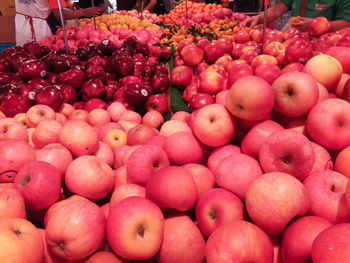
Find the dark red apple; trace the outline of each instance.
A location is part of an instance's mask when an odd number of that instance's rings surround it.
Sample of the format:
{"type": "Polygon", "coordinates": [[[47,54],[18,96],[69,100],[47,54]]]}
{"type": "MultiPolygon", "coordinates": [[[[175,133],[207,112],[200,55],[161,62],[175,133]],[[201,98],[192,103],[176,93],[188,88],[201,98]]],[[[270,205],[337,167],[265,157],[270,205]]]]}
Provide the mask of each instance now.
{"type": "Polygon", "coordinates": [[[285,51],[285,54],[286,58],[289,63],[298,62],[304,64],[313,56],[313,51],[312,47],[309,43],[302,39],[296,39],[290,43],[287,47],[285,51]]]}
{"type": "Polygon", "coordinates": [[[87,80],[95,78],[99,79],[105,83],[107,81],[107,77],[106,73],[102,67],[100,66],[95,65],[91,65],[86,69],[85,74],[87,80]]]}
{"type": "Polygon", "coordinates": [[[115,68],[114,69],[117,74],[123,77],[129,75],[131,75],[134,71],[134,65],[133,58],[130,56],[122,56],[124,57],[120,57],[117,61],[114,61],[115,68]]]}
{"type": "Polygon", "coordinates": [[[59,87],[52,85],[54,86],[48,86],[41,89],[37,91],[34,98],[36,103],[39,104],[43,104],[49,106],[55,111],[57,112],[62,104],[64,100],[64,96],[60,90],[59,87]]]}
{"type": "Polygon", "coordinates": [[[91,79],[84,83],[84,84],[81,90],[82,96],[84,101],[87,101],[93,98],[95,98],[106,99],[107,93],[106,89],[103,83],[100,79],[98,79],[94,78],[96,79],[91,79]]]}
{"type": "Polygon", "coordinates": [[[12,117],[17,114],[19,113],[23,113],[27,112],[30,107],[30,105],[20,96],[16,94],[11,94],[13,95],[8,96],[3,99],[2,98],[1,107],[1,111],[8,117],[12,117]]]}
{"type": "Polygon", "coordinates": [[[39,77],[43,78],[45,77],[47,73],[47,69],[45,65],[45,64],[38,60],[28,60],[28,61],[21,63],[20,64],[18,68],[20,75],[24,78],[28,79],[41,78],[39,77]]]}
{"type": "Polygon", "coordinates": [[[207,105],[213,104],[214,102],[214,98],[210,94],[204,93],[197,93],[195,94],[194,94],[191,100],[188,105],[190,109],[196,110],[203,107],[207,105]]]}
{"type": "Polygon", "coordinates": [[[76,90],[73,86],[64,84],[59,84],[61,85],[57,85],[62,93],[64,97],[64,98],[63,102],[66,103],[72,104],[76,102],[77,100],[78,95],[76,90]]]}
{"type": "Polygon", "coordinates": [[[153,93],[152,87],[144,84],[145,83],[131,83],[126,85],[123,93],[123,97],[128,104],[133,107],[138,107],[145,103],[150,95],[153,93]]]}
{"type": "Polygon", "coordinates": [[[187,66],[178,66],[173,69],[171,73],[171,80],[173,84],[174,85],[178,88],[183,89],[188,86],[191,82],[191,81],[193,74],[193,70],[191,67],[187,66]]]}
{"type": "Polygon", "coordinates": [[[92,98],[85,103],[84,108],[88,113],[94,109],[106,109],[108,106],[108,104],[102,100],[98,98],[92,98]]]}
{"type": "Polygon", "coordinates": [[[104,56],[111,56],[113,52],[117,49],[117,47],[111,40],[105,39],[99,43],[98,47],[101,51],[104,56]]]}
{"type": "Polygon", "coordinates": [[[170,82],[168,75],[162,73],[158,73],[153,76],[151,81],[153,90],[156,92],[160,92],[158,93],[164,92],[168,89],[170,82]]]}
{"type": "Polygon", "coordinates": [[[189,103],[192,99],[193,96],[197,93],[198,93],[198,85],[194,84],[196,83],[192,83],[190,84],[184,89],[183,96],[183,100],[187,103],[189,103]]]}
{"type": "Polygon", "coordinates": [[[165,94],[154,94],[149,97],[146,102],[146,107],[147,111],[154,110],[156,110],[163,114],[167,113],[169,108],[168,101],[168,100],[165,94]]]}
{"type": "Polygon", "coordinates": [[[63,72],[58,75],[58,79],[60,84],[66,84],[74,86],[76,88],[80,88],[83,86],[85,78],[85,74],[83,70],[75,69],[70,69],[70,70],[63,72]]]}
{"type": "Polygon", "coordinates": [[[41,57],[42,51],[41,53],[41,48],[39,44],[33,41],[32,42],[28,42],[23,45],[24,50],[29,53],[36,57],[37,58],[41,57]]]}

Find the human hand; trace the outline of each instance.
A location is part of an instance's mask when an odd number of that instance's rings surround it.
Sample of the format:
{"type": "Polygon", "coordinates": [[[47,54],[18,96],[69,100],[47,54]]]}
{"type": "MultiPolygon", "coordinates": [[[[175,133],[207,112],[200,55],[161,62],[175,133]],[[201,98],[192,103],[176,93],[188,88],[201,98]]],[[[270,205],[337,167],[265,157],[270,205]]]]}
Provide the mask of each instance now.
{"type": "Polygon", "coordinates": [[[293,17],[290,19],[291,27],[296,28],[298,30],[302,32],[306,32],[308,29],[310,22],[311,24],[312,18],[306,17],[301,17],[297,16],[299,17],[293,17]]]}
{"type": "Polygon", "coordinates": [[[85,16],[89,17],[96,16],[100,15],[102,12],[101,8],[99,7],[88,7],[90,8],[83,9],[84,15],[85,16]]]}
{"type": "Polygon", "coordinates": [[[261,17],[262,16],[259,15],[255,16],[249,17],[242,21],[242,27],[249,26],[251,28],[252,28],[260,23],[261,23],[261,17]]]}

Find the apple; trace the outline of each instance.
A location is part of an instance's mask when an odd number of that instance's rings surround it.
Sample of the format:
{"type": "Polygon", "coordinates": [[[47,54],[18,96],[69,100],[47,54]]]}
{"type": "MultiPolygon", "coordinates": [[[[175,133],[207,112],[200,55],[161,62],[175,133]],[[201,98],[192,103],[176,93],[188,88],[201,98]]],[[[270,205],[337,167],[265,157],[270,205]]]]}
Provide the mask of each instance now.
{"type": "Polygon", "coordinates": [[[330,22],[324,17],[314,17],[308,26],[308,31],[311,36],[317,37],[325,34],[329,32],[331,27],[330,22]]]}
{"type": "Polygon", "coordinates": [[[158,170],[148,179],[146,186],[146,197],[156,203],[160,207],[170,208],[175,209],[179,211],[186,211],[193,207],[197,200],[198,193],[196,184],[191,174],[181,167],[175,166],[169,166],[158,170]],[[182,191],[178,191],[179,188],[182,191]]]}
{"type": "MultiPolygon", "coordinates": [[[[327,150],[325,148],[318,144],[313,142],[311,142],[314,151],[315,157],[315,161],[312,169],[310,173],[311,174],[315,172],[321,172],[325,170],[332,170],[333,168],[333,162],[331,156],[327,150]]],[[[340,172],[336,169],[335,167],[335,171],[340,172]]]]}
{"type": "Polygon", "coordinates": [[[34,144],[37,148],[42,148],[46,145],[52,143],[58,143],[59,141],[59,134],[62,128],[62,124],[55,120],[42,120],[35,129],[32,135],[32,139],[34,144]]]}
{"type": "Polygon", "coordinates": [[[114,155],[113,151],[111,147],[105,143],[101,141],[99,141],[99,145],[97,150],[92,154],[95,156],[103,160],[107,164],[112,167],[114,163],[114,155]]]}
{"type": "MultiPolygon", "coordinates": [[[[174,120],[181,121],[185,123],[187,123],[187,121],[191,115],[191,114],[185,111],[178,111],[176,112],[172,115],[170,120],[174,120]]],[[[168,120],[167,122],[169,122],[168,120]]]]}
{"type": "Polygon", "coordinates": [[[104,239],[106,224],[106,219],[102,209],[92,202],[88,200],[79,200],[75,199],[64,203],[55,210],[50,217],[46,225],[45,236],[48,248],[48,249],[53,255],[66,260],[80,260],[87,257],[96,251],[101,245],[104,239]]]}
{"type": "Polygon", "coordinates": [[[278,61],[278,64],[281,65],[284,63],[285,57],[285,46],[281,43],[277,41],[269,41],[271,42],[267,42],[263,47],[263,54],[270,55],[276,57],[278,61]]]}
{"type": "Polygon", "coordinates": [[[61,176],[57,168],[50,164],[42,161],[34,161],[27,164],[21,168],[15,178],[14,182],[14,186],[22,195],[25,201],[26,205],[28,209],[38,210],[47,208],[58,200],[60,195],[61,185],[61,176]]]}
{"type": "Polygon", "coordinates": [[[88,263],[100,263],[104,262],[113,263],[122,263],[126,262],[113,253],[109,251],[98,251],[89,257],[85,262],[88,263]]]}
{"type": "Polygon", "coordinates": [[[87,119],[88,123],[94,126],[97,125],[101,125],[109,123],[111,120],[111,118],[107,110],[103,109],[94,109],[88,113],[88,117],[87,119]]]}
{"type": "Polygon", "coordinates": [[[312,262],[317,263],[345,262],[349,257],[350,253],[350,249],[347,242],[343,242],[350,236],[350,223],[344,223],[331,226],[320,233],[315,239],[312,245],[312,253],[311,251],[312,258],[312,262]]]}
{"type": "Polygon", "coordinates": [[[345,84],[347,83],[348,79],[350,79],[350,75],[348,74],[342,74],[342,76],[337,86],[338,87],[335,87],[332,91],[332,93],[336,95],[338,98],[342,98],[343,96],[345,84]]]}
{"type": "Polygon", "coordinates": [[[254,69],[254,75],[266,80],[271,86],[274,82],[282,73],[280,69],[277,65],[271,64],[263,64],[256,66],[254,69]]]}
{"type": "Polygon", "coordinates": [[[48,144],[43,147],[44,148],[38,149],[35,153],[35,160],[38,161],[43,161],[51,164],[55,167],[56,167],[60,174],[63,179],[68,166],[73,160],[73,158],[71,154],[67,148],[58,143],[51,143],[53,144],[48,144]]]}
{"type": "Polygon", "coordinates": [[[256,121],[261,120],[268,119],[272,109],[274,101],[274,92],[270,85],[263,79],[259,77],[253,76],[247,76],[242,78],[241,78],[234,83],[229,90],[226,100],[226,105],[229,111],[236,117],[248,120],[256,121]]]}
{"type": "Polygon", "coordinates": [[[94,126],[95,130],[96,129],[100,140],[104,140],[103,139],[107,133],[109,131],[113,129],[119,129],[123,131],[124,131],[124,129],[122,125],[116,122],[112,122],[114,121],[101,125],[94,126]]]}
{"type": "Polygon", "coordinates": [[[270,173],[266,173],[254,181],[249,187],[246,196],[246,207],[249,215],[253,222],[268,234],[277,235],[282,233],[289,222],[296,216],[302,216],[306,214],[309,208],[309,201],[306,189],[301,182],[294,177],[288,174],[280,172],[274,172],[270,173]],[[289,201],[293,199],[293,203],[289,201]]]}
{"type": "Polygon", "coordinates": [[[202,107],[198,111],[193,117],[192,129],[194,134],[200,142],[208,146],[215,147],[221,146],[229,142],[233,137],[235,126],[234,121],[224,106],[220,104],[213,104],[202,107]]]}
{"type": "Polygon", "coordinates": [[[88,117],[89,115],[88,111],[87,111],[83,109],[78,109],[74,110],[69,116],[68,119],[71,120],[78,120],[87,122],[88,121],[88,117]]]}
{"type": "Polygon", "coordinates": [[[301,181],[307,177],[312,169],[315,159],[315,155],[310,141],[305,136],[294,130],[286,129],[287,130],[278,131],[267,137],[263,143],[259,152],[259,161],[262,168],[266,173],[271,172],[282,172],[287,173],[295,177],[301,181]]]}
{"type": "Polygon", "coordinates": [[[261,176],[263,173],[258,161],[248,155],[238,153],[232,154],[222,159],[218,165],[215,171],[215,177],[217,185],[221,188],[226,189],[233,193],[239,197],[243,200],[245,200],[246,194],[249,187],[251,183],[261,176]]]}
{"type": "Polygon", "coordinates": [[[344,74],[349,74],[350,72],[350,49],[349,47],[331,46],[326,52],[326,54],[331,56],[337,59],[342,65],[344,74]]]}
{"type": "MultiPolygon", "coordinates": [[[[4,187],[0,189],[0,220],[6,218],[21,218],[26,219],[25,201],[20,192],[16,189],[12,187],[4,187]]],[[[1,183],[0,188],[2,184],[1,183]]]]}
{"type": "Polygon", "coordinates": [[[321,54],[313,57],[306,63],[303,69],[304,72],[310,75],[318,82],[324,86],[327,90],[331,90],[337,86],[341,78],[343,73],[343,69],[341,63],[335,58],[331,56],[325,54],[321,54]]]}
{"type": "Polygon", "coordinates": [[[182,166],[185,170],[191,174],[197,186],[198,196],[198,198],[204,193],[210,189],[214,188],[215,186],[215,178],[213,174],[208,168],[203,165],[194,163],[190,163],[182,166]]]}
{"type": "Polygon", "coordinates": [[[333,224],[348,222],[350,217],[350,210],[347,204],[346,197],[346,189],[348,181],[348,178],[343,175],[333,171],[329,170],[318,172],[311,174],[305,179],[303,183],[308,194],[310,201],[310,206],[309,215],[319,216],[327,220],[333,224]],[[327,200],[320,205],[320,200],[327,200]]]}
{"type": "Polygon", "coordinates": [[[163,240],[160,248],[155,257],[156,262],[164,262],[203,263],[205,256],[205,241],[200,231],[197,226],[188,216],[179,214],[166,218],[164,222],[164,229],[163,240]]]}
{"type": "Polygon", "coordinates": [[[120,185],[117,187],[115,187],[110,200],[110,206],[111,208],[120,201],[132,196],[137,196],[145,198],[145,187],[140,186],[136,184],[131,184],[127,183],[125,184],[120,185]]]}
{"type": "Polygon", "coordinates": [[[202,160],[203,156],[203,152],[202,148],[200,144],[197,140],[192,133],[186,132],[177,132],[165,138],[164,144],[163,148],[168,157],[171,164],[174,165],[181,165],[191,163],[198,163],[202,160]]]}
{"type": "Polygon", "coordinates": [[[173,85],[180,89],[183,89],[191,83],[191,81],[193,74],[193,70],[191,67],[187,66],[183,65],[185,66],[177,66],[172,70],[171,75],[171,80],[173,85]]]}
{"type": "MultiPolygon", "coordinates": [[[[171,120],[164,122],[160,129],[160,135],[166,136],[170,136],[175,133],[180,132],[193,132],[187,123],[188,122],[180,121],[182,120],[171,119],[171,120]]],[[[189,114],[185,114],[186,118],[188,115],[189,114]]]]}
{"type": "Polygon", "coordinates": [[[122,103],[118,102],[112,102],[107,108],[107,110],[110,115],[112,120],[116,122],[120,120],[120,117],[122,113],[126,110],[125,106],[122,103]]]}
{"type": "Polygon", "coordinates": [[[17,139],[21,140],[28,141],[28,136],[26,128],[21,122],[13,118],[2,118],[4,119],[0,119],[0,141],[2,141],[8,139],[17,139]]]}
{"type": "Polygon", "coordinates": [[[234,42],[239,44],[243,44],[249,41],[250,39],[249,34],[248,32],[244,30],[241,30],[237,32],[234,35],[234,42]]]}
{"type": "Polygon", "coordinates": [[[223,225],[230,223],[236,220],[243,220],[245,214],[243,202],[235,195],[228,191],[224,189],[219,188],[215,188],[207,191],[199,197],[196,207],[196,217],[198,225],[202,232],[208,237],[218,228],[223,225]]]}
{"type": "Polygon", "coordinates": [[[129,130],[127,134],[127,144],[132,146],[133,145],[142,145],[146,143],[149,139],[153,137],[156,133],[153,129],[153,128],[147,125],[143,124],[139,124],[129,130]]]}
{"type": "Polygon", "coordinates": [[[119,122],[123,120],[126,121],[132,122],[136,124],[140,124],[142,121],[142,116],[138,113],[134,111],[130,110],[126,110],[121,114],[119,122]]]}
{"type": "Polygon", "coordinates": [[[346,147],[350,145],[350,130],[348,130],[348,124],[350,120],[348,113],[350,109],[350,104],[344,100],[338,99],[327,99],[315,105],[311,110],[308,115],[306,126],[309,134],[312,139],[316,142],[328,149],[335,150],[341,150],[346,147]],[[330,134],[335,134],[338,136],[330,136],[330,134]]]}
{"type": "Polygon", "coordinates": [[[20,262],[29,262],[38,263],[43,262],[44,256],[44,246],[43,241],[39,232],[37,228],[30,222],[22,218],[4,218],[0,220],[0,239],[7,244],[0,247],[0,261],[5,263],[20,262]]]}
{"type": "Polygon", "coordinates": [[[291,40],[291,41],[286,48],[285,53],[286,59],[289,63],[298,62],[302,64],[304,64],[310,59],[313,57],[313,49],[310,43],[300,38],[295,38],[297,39],[291,40]]]}
{"type": "Polygon", "coordinates": [[[189,67],[194,67],[201,63],[204,57],[204,51],[200,48],[195,45],[187,45],[181,50],[180,54],[186,65],[191,66],[189,67]]]}
{"type": "Polygon", "coordinates": [[[65,178],[65,183],[68,189],[73,193],[75,193],[90,199],[96,200],[100,199],[104,197],[113,189],[114,185],[114,173],[112,169],[106,162],[99,158],[94,156],[84,155],[86,156],[81,156],[73,160],[68,167],[66,171],[65,178]]]}
{"type": "Polygon", "coordinates": [[[223,263],[231,263],[233,258],[237,262],[250,262],[273,263],[273,247],[270,238],[257,226],[252,223],[240,220],[236,220],[223,225],[216,229],[210,236],[206,244],[205,253],[207,263],[214,263],[218,262],[223,263]],[[241,252],[245,250],[245,254],[241,252]]]}
{"type": "MultiPolygon", "coordinates": [[[[212,104],[215,102],[213,96],[207,93],[199,93],[195,92],[191,98],[191,99],[189,102],[188,107],[191,109],[196,110],[208,105],[212,104]]],[[[185,93],[184,94],[185,96],[185,93]]]]}
{"type": "Polygon", "coordinates": [[[276,57],[269,55],[263,54],[255,57],[250,64],[253,69],[261,65],[278,65],[278,61],[276,57]]]}
{"type": "Polygon", "coordinates": [[[291,117],[299,117],[304,115],[309,112],[312,107],[318,102],[319,94],[318,86],[316,82],[310,75],[300,72],[292,72],[290,73],[286,73],[277,78],[272,85],[275,95],[274,109],[278,112],[286,116],[291,117]]]}
{"type": "Polygon", "coordinates": [[[107,223],[107,229],[106,231],[109,243],[113,250],[122,257],[129,260],[144,260],[152,258],[160,248],[163,239],[164,223],[164,217],[159,207],[149,200],[142,197],[135,196],[133,197],[129,197],[115,204],[110,210],[107,223]]]}
{"type": "Polygon", "coordinates": [[[29,109],[26,114],[26,123],[27,127],[31,128],[35,128],[41,121],[46,120],[54,120],[56,116],[54,110],[50,107],[46,105],[39,104],[31,107],[29,109]]]}
{"type": "Polygon", "coordinates": [[[164,123],[164,119],[162,114],[158,111],[156,110],[149,110],[142,118],[142,123],[153,128],[157,129],[164,123]]]}
{"type": "Polygon", "coordinates": [[[128,182],[138,184],[144,187],[152,176],[153,177],[154,173],[170,165],[168,157],[164,151],[159,146],[151,145],[145,145],[132,152],[126,163],[127,174],[128,176],[128,182]]]}
{"type": "Polygon", "coordinates": [[[295,63],[291,63],[287,65],[282,69],[282,73],[297,72],[302,72],[304,67],[304,65],[298,62],[293,62],[295,63]]]}
{"type": "Polygon", "coordinates": [[[305,216],[298,219],[288,226],[283,235],[282,244],[282,252],[283,262],[288,263],[300,263],[309,262],[311,258],[312,245],[316,237],[323,231],[333,225],[326,220],[320,217],[314,216],[305,216]]]}
{"type": "Polygon", "coordinates": [[[207,63],[211,63],[216,61],[219,58],[224,55],[225,51],[221,46],[220,43],[212,42],[209,44],[208,44],[204,47],[205,59],[207,63]]]}
{"type": "Polygon", "coordinates": [[[215,43],[219,45],[224,49],[226,55],[227,54],[231,54],[233,47],[232,41],[227,38],[222,37],[218,39],[215,43]]]}
{"type": "Polygon", "coordinates": [[[14,139],[9,139],[0,141],[0,160],[1,158],[0,167],[0,183],[7,182],[13,182],[16,174],[23,166],[35,160],[35,152],[33,147],[27,142],[22,140],[14,139]]]}
{"type": "Polygon", "coordinates": [[[350,178],[350,172],[348,167],[349,151],[350,147],[349,146],[340,151],[335,160],[334,171],[340,173],[348,178],[350,178]]]}
{"type": "Polygon", "coordinates": [[[148,111],[153,110],[155,110],[161,113],[161,114],[165,114],[167,113],[169,109],[168,100],[165,94],[163,93],[159,94],[154,94],[149,97],[146,102],[146,108],[148,111]]]}
{"type": "Polygon", "coordinates": [[[211,94],[215,94],[222,90],[223,88],[224,82],[224,78],[218,73],[214,71],[208,70],[206,70],[199,75],[200,80],[200,84],[198,88],[198,92],[206,93],[211,94]]]}
{"type": "Polygon", "coordinates": [[[83,155],[87,155],[91,154],[95,152],[98,146],[98,135],[94,128],[86,122],[77,120],[79,121],[71,121],[66,123],[62,128],[59,135],[59,142],[64,146],[76,157],[82,156],[83,155]]]}
{"type": "Polygon", "coordinates": [[[217,167],[224,158],[237,153],[241,153],[241,149],[238,146],[234,145],[229,144],[219,147],[212,151],[208,158],[207,163],[207,165],[210,171],[215,174],[217,167]]]}

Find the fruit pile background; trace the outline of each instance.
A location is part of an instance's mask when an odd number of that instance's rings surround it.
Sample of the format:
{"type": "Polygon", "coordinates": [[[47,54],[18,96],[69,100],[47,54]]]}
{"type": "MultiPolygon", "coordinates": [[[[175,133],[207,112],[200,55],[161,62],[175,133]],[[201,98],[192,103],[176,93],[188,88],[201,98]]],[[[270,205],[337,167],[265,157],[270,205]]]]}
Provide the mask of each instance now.
{"type": "Polygon", "coordinates": [[[254,28],[241,27],[245,14],[235,13],[219,5],[189,2],[189,17],[184,20],[184,1],[168,14],[158,17],[146,12],[142,19],[136,11],[123,12],[97,17],[97,31],[88,19],[81,20],[78,27],[66,27],[69,49],[65,50],[62,28],[56,35],[18,47],[5,49],[0,56],[0,263],[26,262],[93,263],[99,262],[220,263],[242,262],[285,263],[309,262],[320,263],[347,262],[350,255],[350,102],[350,27],[331,33],[329,22],[323,18],[315,18],[306,33],[291,29],[286,32],[269,29],[263,44],[261,25],[254,28]]]}

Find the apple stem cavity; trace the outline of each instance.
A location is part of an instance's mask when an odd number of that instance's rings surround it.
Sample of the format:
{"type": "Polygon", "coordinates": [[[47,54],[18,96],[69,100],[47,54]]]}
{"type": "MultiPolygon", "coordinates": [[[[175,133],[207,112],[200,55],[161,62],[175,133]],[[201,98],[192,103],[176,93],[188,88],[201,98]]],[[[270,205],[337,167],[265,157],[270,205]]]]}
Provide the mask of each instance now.
{"type": "Polygon", "coordinates": [[[143,226],[139,226],[141,227],[138,227],[137,232],[139,236],[143,238],[145,233],[145,230],[143,226]]]}
{"type": "Polygon", "coordinates": [[[62,250],[66,249],[65,248],[65,243],[66,242],[62,241],[58,243],[59,248],[62,250]]]}
{"type": "Polygon", "coordinates": [[[218,216],[216,211],[213,210],[209,212],[211,213],[209,214],[211,218],[215,220],[218,216]]]}
{"type": "Polygon", "coordinates": [[[21,186],[23,187],[27,185],[30,181],[31,179],[30,175],[28,175],[24,177],[21,182],[21,186]]]}
{"type": "Polygon", "coordinates": [[[22,235],[21,234],[21,232],[19,230],[15,229],[12,231],[18,236],[22,235]]]}

